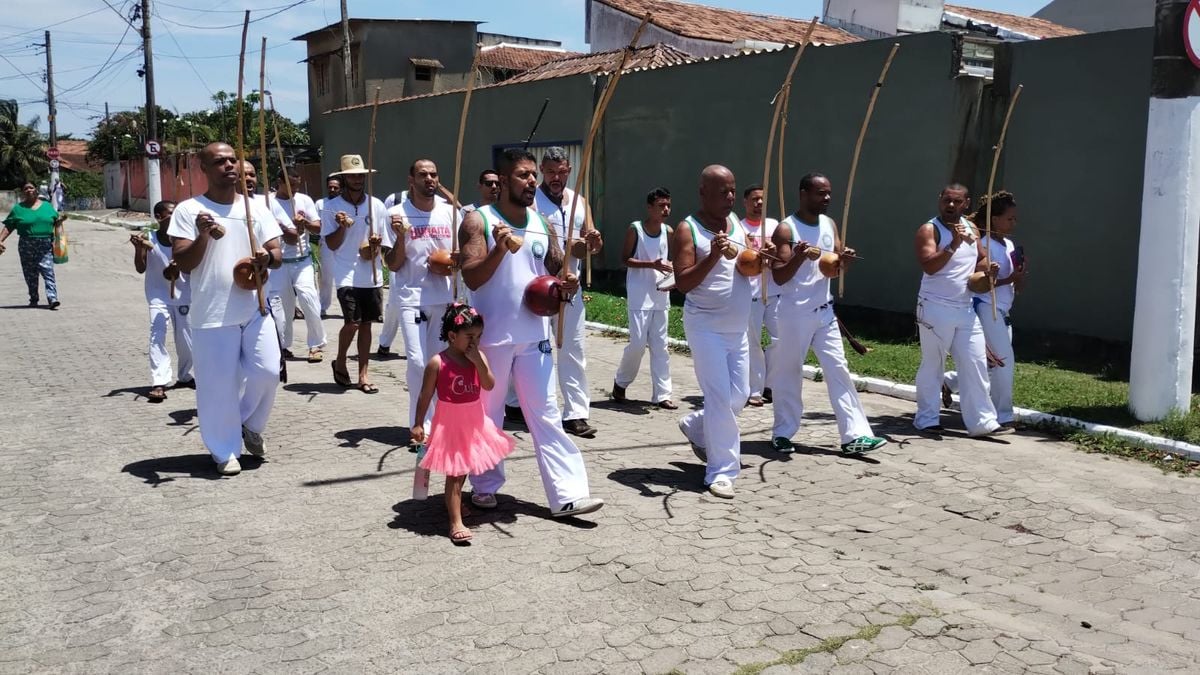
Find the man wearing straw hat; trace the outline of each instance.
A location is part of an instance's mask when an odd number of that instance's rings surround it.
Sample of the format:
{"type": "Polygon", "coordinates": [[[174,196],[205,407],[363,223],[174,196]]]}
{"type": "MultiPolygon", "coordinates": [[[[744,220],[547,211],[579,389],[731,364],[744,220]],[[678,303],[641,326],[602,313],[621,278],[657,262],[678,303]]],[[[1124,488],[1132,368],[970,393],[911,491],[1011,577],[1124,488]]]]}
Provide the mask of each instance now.
{"type": "Polygon", "coordinates": [[[192,292],[190,318],[193,330],[193,351],[197,388],[197,411],[202,439],[223,475],[239,474],[242,446],[253,455],[262,457],[265,448],[263,437],[279,382],[280,364],[279,345],[273,322],[260,311],[256,291],[243,289],[234,283],[234,268],[251,252],[250,260],[258,272],[281,267],[280,228],[267,208],[251,199],[250,214],[258,250],[249,251],[245,201],[239,193],[238,161],[233,148],[224,143],[211,143],[202,150],[199,158],[209,186],[204,194],[184,201],[176,207],[169,228],[174,258],[182,272],[189,273],[192,292]]]}
{"type": "MultiPolygon", "coordinates": [[[[804,363],[810,348],[817,356],[837,423],[842,451],[852,455],[877,450],[888,442],[874,435],[850,375],[844,351],[842,334],[834,313],[830,279],[823,274],[817,262],[804,255],[810,246],[829,252],[854,253],[849,249],[842,251],[835,222],[825,214],[832,200],[832,187],[827,177],[816,172],[803,176],[799,184],[799,209],[776,227],[772,240],[783,263],[772,270],[771,284],[778,294],[770,309],[771,317],[768,324],[787,340],[775,344],[768,366],[768,378],[774,386],[772,448],[782,452],[792,452],[791,438],[800,428],[803,412],[802,389],[804,363]]],[[[842,265],[852,258],[842,257],[842,265]]]]}
{"type": "MultiPolygon", "coordinates": [[[[582,196],[578,196],[577,204],[575,192],[566,186],[572,169],[569,158],[564,148],[555,146],[546,149],[541,162],[543,181],[537,191],[534,207],[556,230],[561,241],[567,237],[569,220],[574,213],[573,232],[582,239],[577,239],[572,254],[570,273],[578,276],[582,259],[590,253],[598,253],[602,247],[602,240],[598,230],[591,226],[590,206],[582,196]]],[[[578,297],[563,308],[565,315],[562,347],[559,351],[557,363],[558,384],[564,400],[563,427],[567,432],[585,438],[593,438],[597,430],[589,425],[590,405],[584,348],[585,310],[583,299],[578,297]]]]}
{"type": "MultiPolygon", "coordinates": [[[[750,396],[747,404],[754,407],[764,406],[764,392],[770,349],[765,352],[762,346],[762,335],[765,319],[772,303],[778,296],[778,288],[768,283],[768,293],[765,301],[761,290],[762,276],[748,277],[752,293],[748,334],[750,396]]],[[[747,243],[754,248],[759,248],[770,240],[778,221],[771,218],[764,218],[763,186],[754,183],[743,191],[743,202],[746,216],[739,221],[747,236],[747,243]]],[[[778,336],[768,325],[769,343],[773,348],[778,336]]]]}
{"type": "MultiPolygon", "coordinates": [[[[564,256],[553,227],[532,208],[537,188],[537,168],[533,156],[523,149],[504,150],[497,167],[501,183],[500,201],[468,214],[461,228],[462,278],[472,292],[472,302],[485,319],[485,328],[479,345],[492,367],[496,385],[486,393],[486,410],[498,427],[503,421],[505,395],[511,377],[529,429],[552,517],[566,517],[587,514],[604,506],[602,500],[591,497],[582,453],[563,430],[554,389],[555,370],[552,353],[551,322],[544,312],[534,313],[525,298],[529,288],[540,288],[535,281],[546,282],[545,275],[561,272],[564,256]]],[[[472,503],[481,508],[495,508],[495,494],[506,481],[503,461],[492,470],[472,477],[472,503]]],[[[578,278],[569,273],[561,283],[562,291],[573,294],[578,288],[578,278]]],[[[538,296],[534,299],[558,305],[558,294],[553,297],[538,296]]]]}
{"type": "Polygon", "coordinates": [[[437,253],[449,254],[452,248],[453,205],[436,199],[440,184],[437,165],[429,159],[419,159],[409,167],[410,197],[389,209],[389,225],[384,230],[385,261],[392,273],[389,297],[379,341],[381,351],[391,343],[399,330],[403,338],[406,361],[406,379],[409,396],[409,429],[419,424],[427,427],[432,415],[432,404],[425,420],[416,421],[415,416],[426,366],[432,357],[446,346],[441,337],[441,319],[453,297],[450,275],[453,269],[436,261],[437,253]]]}
{"type": "Polygon", "coordinates": [[[382,233],[388,222],[387,212],[380,200],[364,192],[366,174],[375,170],[365,168],[360,155],[343,155],[340,160],[339,176],[342,182],[341,194],[326,201],[322,214],[322,232],[344,322],[340,331],[337,357],[332,365],[334,380],[343,387],[355,387],[364,393],[373,394],[379,391],[369,380],[368,369],[372,344],[371,323],[382,321],[382,264],[381,259],[382,233]],[[347,366],[348,348],[357,335],[358,366],[357,385],[352,381],[347,366]]]}
{"type": "Polygon", "coordinates": [[[921,363],[916,376],[917,409],[913,424],[918,431],[942,431],[940,420],[940,398],[947,353],[953,358],[958,371],[961,414],[970,436],[995,436],[1013,433],[1013,428],[1000,426],[989,392],[986,343],[982,327],[972,307],[973,292],[968,284],[973,274],[980,272],[991,273],[976,229],[963,215],[970,204],[969,190],[961,184],[949,184],[939,194],[939,215],[918,228],[915,238],[916,258],[923,271],[916,312],[922,355],[921,363]]]}

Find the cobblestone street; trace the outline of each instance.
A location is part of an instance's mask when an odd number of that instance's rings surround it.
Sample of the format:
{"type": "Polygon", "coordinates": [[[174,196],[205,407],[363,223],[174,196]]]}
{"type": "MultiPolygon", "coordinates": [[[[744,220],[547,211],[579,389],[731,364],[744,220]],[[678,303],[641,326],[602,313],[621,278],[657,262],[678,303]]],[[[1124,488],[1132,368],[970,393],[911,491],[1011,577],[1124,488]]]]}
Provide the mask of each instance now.
{"type": "MultiPolygon", "coordinates": [[[[863,399],[877,431],[893,441],[865,458],[842,457],[824,385],[806,383],[807,418],[794,455],[769,449],[770,406],[742,414],[744,469],[733,501],[714,499],[701,486],[703,471],[676,429],[677,413],[607,400],[622,344],[594,333],[587,341],[596,439],[582,441],[593,494],[608,502],[596,515],[565,523],[550,519],[527,435],[523,431],[498,510],[473,514],[474,545],[454,548],[446,536],[439,475],[426,503],[409,500],[414,457],[407,449],[404,360],[373,362],[377,397],[335,386],[328,363],[291,362],[266,434],[267,458],[232,478],[220,478],[200,441],[193,390],[171,390],[165,404],[148,405],[147,312],[126,232],[104,225],[72,220],[70,262],[57,268],[62,307],[29,309],[14,244],[0,259],[0,379],[6,396],[0,414],[0,672],[668,673],[799,672],[873,673],[1031,672],[1086,673],[1200,671],[1200,481],[1164,475],[1152,467],[1088,454],[1034,433],[990,441],[966,439],[956,418],[942,440],[910,434],[912,403],[868,394],[863,399]]],[[[676,394],[685,409],[699,400],[690,360],[672,355],[676,394]]],[[[647,362],[629,397],[649,398],[647,362]]]]}

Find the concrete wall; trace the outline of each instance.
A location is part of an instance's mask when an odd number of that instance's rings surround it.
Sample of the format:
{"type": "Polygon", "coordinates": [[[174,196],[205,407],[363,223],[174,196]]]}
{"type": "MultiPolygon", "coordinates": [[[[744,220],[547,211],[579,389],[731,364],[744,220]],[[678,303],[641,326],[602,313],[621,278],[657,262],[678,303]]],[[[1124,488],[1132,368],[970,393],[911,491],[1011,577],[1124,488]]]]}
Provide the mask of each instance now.
{"type": "Polygon", "coordinates": [[[1154,22],[1154,0],[1054,0],[1033,15],[1036,17],[1088,32],[1098,32],[1152,26],[1154,22]]]}
{"type": "Polygon", "coordinates": [[[1134,29],[1012,45],[1011,88],[1024,83],[1024,90],[1013,118],[1003,160],[1003,179],[996,183],[1016,193],[1021,217],[1014,237],[1025,246],[1032,270],[1028,291],[1019,298],[1014,315],[1021,325],[1123,341],[1131,338],[1141,206],[1153,36],[1150,29],[1134,29]]]}

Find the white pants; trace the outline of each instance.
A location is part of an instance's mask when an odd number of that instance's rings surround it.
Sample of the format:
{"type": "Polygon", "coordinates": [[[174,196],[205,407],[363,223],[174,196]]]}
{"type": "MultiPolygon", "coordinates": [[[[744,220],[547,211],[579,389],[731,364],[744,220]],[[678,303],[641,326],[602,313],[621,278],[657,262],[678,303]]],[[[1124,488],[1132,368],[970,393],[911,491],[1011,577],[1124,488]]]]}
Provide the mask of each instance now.
{"type": "Polygon", "coordinates": [[[691,352],[694,369],[704,400],[702,409],[686,415],[680,422],[681,429],[690,442],[705,449],[707,454],[705,484],[710,484],[719,478],[734,480],[740,473],[740,433],[737,423],[737,416],[745,406],[749,396],[747,336],[745,332],[719,333],[690,330],[685,315],[685,331],[691,352]]]}
{"type": "Polygon", "coordinates": [[[768,361],[770,353],[770,346],[774,345],[777,333],[772,330],[770,323],[767,324],[770,337],[768,349],[765,353],[762,344],[762,335],[765,317],[771,310],[772,305],[778,301],[778,297],[769,297],[765,305],[760,294],[756,294],[753,298],[750,307],[750,316],[748,330],[749,368],[749,384],[751,397],[762,395],[766,380],[766,376],[769,366],[768,361]]]}
{"type": "Polygon", "coordinates": [[[256,313],[246,324],[213,328],[198,328],[193,331],[193,346],[197,376],[197,411],[202,439],[215,461],[222,463],[241,455],[242,445],[241,429],[243,425],[253,432],[261,433],[265,430],[279,383],[280,352],[273,320],[256,313]]]}
{"type": "Polygon", "coordinates": [[[652,383],[652,402],[657,403],[670,399],[672,395],[672,387],[667,340],[668,309],[656,310],[632,310],[628,311],[629,342],[624,349],[614,380],[615,384],[623,388],[628,387],[637,376],[644,353],[648,347],[650,351],[650,371],[652,383]]]}
{"type": "MultiPolygon", "coordinates": [[[[588,419],[590,404],[584,349],[585,327],[585,308],[581,290],[572,301],[562,308],[565,313],[562,348],[558,350],[557,372],[559,385],[564,401],[562,420],[588,419]]],[[[557,328],[557,317],[551,319],[551,326],[557,328]]]]}
{"type": "Polygon", "coordinates": [[[272,275],[280,275],[279,294],[282,301],[282,321],[276,316],[276,321],[282,325],[281,343],[285,349],[290,349],[293,342],[293,319],[298,301],[305,320],[307,345],[309,350],[326,346],[327,339],[324,327],[320,317],[321,313],[315,279],[315,271],[311,258],[295,263],[284,263],[280,269],[273,271],[272,275]]]}
{"type": "Polygon", "coordinates": [[[995,410],[989,396],[984,333],[975,313],[970,306],[954,307],[922,300],[917,304],[916,317],[919,329],[922,358],[916,377],[917,409],[913,426],[922,429],[940,424],[941,401],[940,397],[947,353],[953,358],[958,371],[962,417],[970,434],[988,433],[998,427],[995,410]]]}
{"type": "Polygon", "coordinates": [[[185,382],[191,379],[192,361],[192,338],[187,315],[188,305],[166,305],[159,302],[152,302],[149,306],[150,328],[148,349],[152,382],[152,386],[165,386],[171,383],[173,377],[171,361],[167,348],[167,340],[168,322],[172,327],[178,363],[178,381],[185,382]]]}
{"type": "MultiPolygon", "coordinates": [[[[1015,354],[1012,345],[1012,334],[1007,315],[1003,310],[997,309],[996,320],[992,320],[991,305],[984,303],[976,303],[975,310],[985,336],[986,346],[1005,364],[999,367],[991,366],[988,370],[990,397],[997,414],[997,422],[1004,424],[1014,422],[1013,393],[1015,354]]],[[[947,387],[953,392],[958,392],[958,371],[951,371],[946,373],[944,380],[947,387]]]]}
{"type": "Polygon", "coordinates": [[[333,275],[331,266],[329,259],[332,255],[327,247],[322,247],[323,261],[318,275],[319,291],[319,301],[321,314],[327,313],[333,301],[333,275]]]}
{"type": "MultiPolygon", "coordinates": [[[[445,305],[430,305],[419,307],[400,306],[398,302],[389,302],[379,343],[382,347],[390,345],[398,329],[403,340],[406,363],[406,381],[409,397],[408,423],[410,430],[416,424],[415,413],[423,382],[425,367],[431,358],[447,346],[440,338],[441,318],[446,309],[445,305]]],[[[427,431],[436,405],[436,395],[431,401],[426,419],[422,421],[427,431]]]]}
{"type": "MultiPolygon", "coordinates": [[[[541,352],[538,343],[481,346],[482,353],[487,357],[495,379],[493,390],[483,392],[487,413],[498,426],[503,424],[505,394],[511,377],[532,438],[536,458],[550,509],[555,510],[590,495],[583,455],[562,429],[560,415],[554,390],[555,370],[552,354],[541,352]]],[[[499,491],[505,481],[504,462],[491,470],[469,478],[476,492],[493,493],[499,491]]]]}
{"type": "Polygon", "coordinates": [[[810,348],[817,356],[838,427],[840,443],[848,443],[859,437],[874,435],[850,376],[844,351],[843,340],[832,306],[820,310],[800,309],[777,302],[772,306],[773,322],[787,341],[773,350],[768,379],[772,382],[774,422],[772,436],[790,438],[800,429],[803,413],[802,388],[804,383],[803,366],[810,348]]]}

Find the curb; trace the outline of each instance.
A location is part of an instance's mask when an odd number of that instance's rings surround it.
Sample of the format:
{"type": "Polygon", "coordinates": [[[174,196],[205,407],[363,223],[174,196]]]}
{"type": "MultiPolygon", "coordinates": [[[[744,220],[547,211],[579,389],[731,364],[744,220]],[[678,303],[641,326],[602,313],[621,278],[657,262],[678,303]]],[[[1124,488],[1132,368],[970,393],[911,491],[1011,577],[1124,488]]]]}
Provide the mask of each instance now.
{"type": "MultiPolygon", "coordinates": [[[[1069,427],[1094,436],[1113,436],[1130,442],[1136,445],[1182,456],[1194,461],[1200,461],[1200,446],[1118,427],[1093,423],[1073,418],[1049,414],[1030,409],[1014,408],[1014,416],[1020,422],[1032,425],[1049,425],[1069,427]]],[[[916,402],[916,386],[897,383],[877,378],[865,377],[850,373],[857,390],[916,402]]],[[[628,335],[628,329],[594,322],[586,321],[585,326],[592,329],[619,333],[628,335]]],[[[815,380],[820,373],[820,368],[805,364],[802,371],[806,379],[815,380]]],[[[668,345],[685,349],[689,348],[686,341],[668,337],[668,345]]],[[[958,396],[954,395],[954,400],[958,402],[958,396]]]]}
{"type": "Polygon", "coordinates": [[[134,221],[112,218],[92,216],[81,212],[67,212],[68,218],[88,221],[107,225],[120,228],[131,231],[139,231],[154,221],[149,221],[145,224],[134,221]]]}

